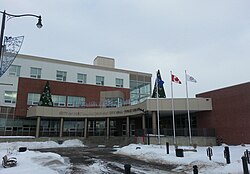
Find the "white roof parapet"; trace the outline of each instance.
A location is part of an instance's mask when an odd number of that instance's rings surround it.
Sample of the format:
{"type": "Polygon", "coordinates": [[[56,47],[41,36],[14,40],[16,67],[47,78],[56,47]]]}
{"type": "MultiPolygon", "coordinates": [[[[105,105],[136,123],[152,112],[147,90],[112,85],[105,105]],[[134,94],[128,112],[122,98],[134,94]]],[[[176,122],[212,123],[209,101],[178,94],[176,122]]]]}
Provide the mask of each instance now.
{"type": "Polygon", "coordinates": [[[113,58],[104,57],[100,56],[97,56],[94,60],[94,65],[99,66],[111,68],[115,68],[115,59],[113,58]]]}

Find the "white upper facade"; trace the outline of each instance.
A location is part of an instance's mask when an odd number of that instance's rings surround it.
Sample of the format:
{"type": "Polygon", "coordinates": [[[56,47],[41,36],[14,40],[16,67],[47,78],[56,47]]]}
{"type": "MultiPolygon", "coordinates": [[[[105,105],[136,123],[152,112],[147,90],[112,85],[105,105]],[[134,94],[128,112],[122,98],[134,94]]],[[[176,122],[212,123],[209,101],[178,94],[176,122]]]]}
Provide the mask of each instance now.
{"type": "Polygon", "coordinates": [[[100,64],[101,65],[90,65],[70,62],[58,60],[44,58],[24,55],[18,55],[12,64],[12,65],[20,67],[20,76],[10,75],[10,68],[0,79],[0,106],[11,106],[15,107],[15,102],[9,103],[5,101],[6,95],[6,91],[17,92],[18,82],[18,77],[35,78],[31,76],[31,69],[41,69],[41,79],[60,81],[65,81],[63,80],[58,80],[57,75],[58,75],[58,71],[62,72],[66,72],[66,78],[65,82],[75,83],[79,83],[78,80],[78,74],[83,74],[86,78],[86,83],[82,82],[85,84],[97,85],[97,76],[101,77],[105,80],[103,86],[115,87],[130,88],[130,84],[129,73],[124,70],[119,70],[114,68],[104,67],[100,64]],[[122,86],[117,86],[117,78],[119,82],[122,82],[122,86]]]}

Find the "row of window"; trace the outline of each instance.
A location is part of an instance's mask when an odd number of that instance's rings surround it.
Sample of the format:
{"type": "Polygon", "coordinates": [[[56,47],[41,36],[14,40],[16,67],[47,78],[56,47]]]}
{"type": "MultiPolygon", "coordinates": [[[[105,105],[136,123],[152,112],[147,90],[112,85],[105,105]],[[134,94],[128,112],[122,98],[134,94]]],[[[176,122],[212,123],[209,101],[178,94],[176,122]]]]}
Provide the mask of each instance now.
{"type": "MultiPolygon", "coordinates": [[[[42,69],[40,68],[31,67],[30,70],[30,76],[31,78],[35,78],[40,79],[41,77],[42,69]]],[[[19,77],[20,75],[21,66],[13,65],[11,65],[9,69],[9,75],[14,76],[15,76],[19,77]]],[[[56,73],[56,80],[61,81],[66,81],[67,77],[67,72],[65,71],[61,71],[57,70],[56,73]]],[[[87,74],[77,73],[77,82],[79,83],[86,84],[87,82],[87,74]]],[[[99,85],[104,86],[104,76],[96,76],[96,85],[99,85]]],[[[123,87],[123,79],[117,78],[115,79],[116,87],[123,87]]]]}
{"type": "MultiPolygon", "coordinates": [[[[85,97],[67,96],[56,95],[52,95],[53,106],[66,107],[64,106],[71,107],[81,107],[85,106],[85,97]]],[[[38,105],[38,104],[40,100],[40,94],[34,93],[29,93],[28,95],[28,99],[27,104],[30,105],[38,105]]]]}
{"type": "MultiPolygon", "coordinates": [[[[71,96],[53,95],[52,96],[53,106],[63,107],[67,106],[68,107],[82,107],[86,106],[86,101],[85,97],[71,96]]],[[[121,107],[124,103],[123,99],[118,97],[113,97],[115,98],[106,98],[103,104],[104,106],[109,107],[121,107]]],[[[7,104],[14,104],[16,103],[16,99],[17,93],[14,91],[5,91],[4,98],[4,102],[7,104]]],[[[28,93],[28,96],[27,105],[38,105],[40,100],[40,96],[42,95],[35,93],[28,93]]]]}

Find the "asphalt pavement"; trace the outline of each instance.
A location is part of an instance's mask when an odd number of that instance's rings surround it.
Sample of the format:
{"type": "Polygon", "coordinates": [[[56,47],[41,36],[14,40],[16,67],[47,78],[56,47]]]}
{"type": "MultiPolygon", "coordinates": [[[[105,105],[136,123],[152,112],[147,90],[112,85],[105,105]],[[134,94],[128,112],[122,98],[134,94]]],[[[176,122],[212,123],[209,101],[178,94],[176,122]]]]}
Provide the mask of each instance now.
{"type": "MultiPolygon", "coordinates": [[[[173,165],[156,163],[157,162],[148,162],[141,160],[136,159],[130,156],[127,156],[115,154],[112,153],[116,150],[112,148],[98,147],[90,147],[92,148],[84,147],[75,147],[71,148],[57,148],[41,149],[38,151],[45,152],[53,152],[59,154],[64,157],[68,159],[72,165],[71,166],[71,172],[68,174],[125,174],[125,165],[130,165],[131,166],[130,170],[130,174],[174,174],[177,172],[170,171],[178,166],[173,165]]],[[[128,172],[128,168],[127,170],[126,172],[128,172]]]]}

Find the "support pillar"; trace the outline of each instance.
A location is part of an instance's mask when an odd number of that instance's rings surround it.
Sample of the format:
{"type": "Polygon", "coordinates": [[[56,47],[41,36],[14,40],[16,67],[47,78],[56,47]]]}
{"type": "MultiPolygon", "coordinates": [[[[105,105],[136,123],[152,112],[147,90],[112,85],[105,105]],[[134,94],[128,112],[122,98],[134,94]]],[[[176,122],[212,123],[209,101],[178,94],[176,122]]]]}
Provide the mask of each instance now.
{"type": "Polygon", "coordinates": [[[109,139],[110,133],[110,119],[111,118],[107,117],[106,122],[107,128],[106,133],[107,131],[106,136],[107,134],[107,139],[109,139]]]}
{"type": "Polygon", "coordinates": [[[142,119],[142,128],[144,131],[146,127],[145,122],[145,114],[143,114],[142,119]]]}
{"type": "Polygon", "coordinates": [[[61,138],[63,134],[63,131],[64,119],[65,118],[61,117],[60,122],[60,130],[59,137],[61,138]]]}
{"type": "Polygon", "coordinates": [[[36,138],[40,137],[39,136],[40,128],[41,117],[37,117],[36,131],[36,138]]]}
{"type": "Polygon", "coordinates": [[[156,111],[152,112],[152,124],[153,134],[155,134],[156,136],[157,132],[157,128],[156,117],[156,112],[154,112],[156,111]]]}
{"type": "Polygon", "coordinates": [[[127,116],[126,119],[126,134],[129,138],[130,134],[130,127],[129,116],[127,116]]]}
{"type": "Polygon", "coordinates": [[[89,119],[85,118],[84,125],[84,138],[87,138],[87,134],[88,126],[88,120],[89,119]]]}

